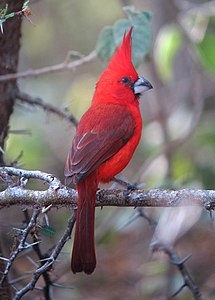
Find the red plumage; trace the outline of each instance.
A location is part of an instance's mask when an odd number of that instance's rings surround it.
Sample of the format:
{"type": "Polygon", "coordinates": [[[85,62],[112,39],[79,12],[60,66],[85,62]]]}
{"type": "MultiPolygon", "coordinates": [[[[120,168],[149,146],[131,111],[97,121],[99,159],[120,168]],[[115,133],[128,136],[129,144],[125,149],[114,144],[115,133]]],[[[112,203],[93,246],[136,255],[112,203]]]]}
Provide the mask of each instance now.
{"type": "Polygon", "coordinates": [[[140,140],[142,128],[142,121],[139,109],[139,98],[140,94],[147,90],[152,88],[151,84],[144,78],[139,77],[132,63],[131,54],[131,41],[132,27],[124,37],[121,45],[115,53],[109,63],[106,69],[101,75],[96,87],[91,106],[83,116],[80,121],[67,158],[65,169],[65,176],[73,178],[78,190],[78,204],[75,235],[72,255],[71,268],[74,273],[83,271],[89,275],[94,271],[96,264],[96,260],[94,240],[94,226],[95,204],[96,193],[99,182],[108,182],[117,174],[123,170],[130,160],[140,140]]]}

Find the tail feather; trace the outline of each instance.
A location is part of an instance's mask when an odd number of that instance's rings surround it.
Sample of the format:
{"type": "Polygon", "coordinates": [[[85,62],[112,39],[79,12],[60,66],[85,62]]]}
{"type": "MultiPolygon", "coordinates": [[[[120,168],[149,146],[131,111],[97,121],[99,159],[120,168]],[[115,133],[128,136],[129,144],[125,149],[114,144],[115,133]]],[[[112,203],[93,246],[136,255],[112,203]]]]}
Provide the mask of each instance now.
{"type": "Polygon", "coordinates": [[[87,274],[91,274],[94,270],[96,266],[96,259],[94,237],[94,230],[95,208],[95,200],[97,188],[98,185],[94,178],[92,178],[89,176],[82,180],[77,184],[78,196],[78,208],[77,213],[75,234],[73,248],[71,264],[71,268],[74,273],[83,271],[87,274]]]}

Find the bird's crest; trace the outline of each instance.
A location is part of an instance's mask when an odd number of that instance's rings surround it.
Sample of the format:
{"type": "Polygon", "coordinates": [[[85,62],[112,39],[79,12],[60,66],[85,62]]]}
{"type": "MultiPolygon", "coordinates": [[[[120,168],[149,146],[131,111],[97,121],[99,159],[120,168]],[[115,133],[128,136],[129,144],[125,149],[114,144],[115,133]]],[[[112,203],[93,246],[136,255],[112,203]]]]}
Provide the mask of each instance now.
{"type": "Polygon", "coordinates": [[[138,76],[132,62],[132,40],[131,36],[132,36],[133,27],[131,27],[127,33],[125,33],[121,44],[114,54],[113,55],[108,64],[107,69],[108,70],[115,71],[119,71],[125,74],[129,72],[134,74],[130,74],[136,77],[138,76]]]}

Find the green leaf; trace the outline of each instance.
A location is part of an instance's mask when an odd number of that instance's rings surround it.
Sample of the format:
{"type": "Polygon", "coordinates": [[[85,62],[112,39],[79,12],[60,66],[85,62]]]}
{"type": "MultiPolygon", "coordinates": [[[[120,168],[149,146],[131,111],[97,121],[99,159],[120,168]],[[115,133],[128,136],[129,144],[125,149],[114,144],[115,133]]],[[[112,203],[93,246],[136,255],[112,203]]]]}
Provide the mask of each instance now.
{"type": "Polygon", "coordinates": [[[15,16],[15,14],[16,13],[12,12],[9,14],[5,15],[5,20],[9,18],[11,18],[15,16]]]}
{"type": "Polygon", "coordinates": [[[181,33],[179,29],[176,25],[171,24],[166,26],[161,29],[157,37],[155,51],[155,59],[157,68],[161,78],[165,81],[166,81],[170,80],[173,76],[173,64],[175,56],[182,43],[182,38],[181,33]]]}
{"type": "Polygon", "coordinates": [[[152,29],[150,20],[148,12],[141,12],[133,21],[134,30],[133,39],[133,50],[134,48],[133,55],[133,59],[134,65],[138,66],[141,62],[142,61],[144,56],[149,53],[151,47],[152,41],[152,29]]]}
{"type": "MultiPolygon", "coordinates": [[[[114,51],[121,43],[123,37],[125,33],[126,32],[130,29],[131,25],[131,21],[127,19],[121,19],[117,21],[116,21],[112,27],[114,43],[115,47],[114,51]]],[[[133,37],[133,34],[132,35],[133,37]]]]}
{"type": "Polygon", "coordinates": [[[127,14],[128,18],[132,20],[133,19],[139,15],[140,14],[144,14],[145,16],[148,20],[149,22],[151,19],[151,13],[147,11],[143,11],[141,12],[137,10],[135,6],[131,5],[132,6],[127,6],[123,7],[124,12],[127,14]]]}
{"type": "Polygon", "coordinates": [[[26,9],[29,5],[29,0],[28,0],[24,2],[22,8],[22,10],[26,9]]]}
{"type": "Polygon", "coordinates": [[[97,42],[96,49],[98,57],[105,63],[107,63],[113,54],[116,49],[120,44],[123,36],[130,28],[132,26],[134,27],[132,36],[133,54],[133,62],[136,67],[142,62],[143,58],[149,51],[151,46],[152,38],[151,16],[149,12],[135,10],[137,9],[133,6],[128,6],[123,8],[128,16],[128,19],[121,19],[115,22],[113,26],[108,26],[103,29],[100,34],[97,42]]]}
{"type": "Polygon", "coordinates": [[[0,28],[2,35],[3,33],[3,23],[4,23],[6,19],[6,15],[8,8],[8,4],[6,3],[4,8],[2,9],[0,9],[0,28]]]}
{"type": "Polygon", "coordinates": [[[7,12],[8,8],[8,4],[6,3],[4,8],[2,9],[0,9],[0,18],[3,19],[4,19],[5,16],[7,12]]]}
{"type": "Polygon", "coordinates": [[[54,236],[56,232],[56,230],[54,228],[47,225],[43,225],[45,226],[42,226],[41,231],[42,233],[50,237],[54,236]]]}
{"type": "Polygon", "coordinates": [[[115,49],[115,43],[114,43],[112,27],[110,26],[106,26],[101,30],[98,41],[97,42],[96,49],[98,57],[104,62],[107,63],[107,62],[114,51],[115,49]]]}
{"type": "Polygon", "coordinates": [[[132,6],[127,6],[123,7],[123,11],[127,14],[128,18],[131,19],[135,18],[139,13],[139,12],[136,8],[135,6],[131,5],[132,6]]]}
{"type": "Polygon", "coordinates": [[[209,32],[207,32],[204,37],[204,38],[200,43],[195,45],[197,55],[203,67],[209,72],[215,74],[215,36],[213,33],[209,32]]]}

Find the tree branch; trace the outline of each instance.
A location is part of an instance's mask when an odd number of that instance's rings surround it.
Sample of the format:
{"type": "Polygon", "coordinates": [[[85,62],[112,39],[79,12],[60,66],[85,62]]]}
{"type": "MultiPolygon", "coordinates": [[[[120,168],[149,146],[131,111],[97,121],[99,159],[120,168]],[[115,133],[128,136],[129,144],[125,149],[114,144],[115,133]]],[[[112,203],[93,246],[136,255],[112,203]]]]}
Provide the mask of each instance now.
{"type": "MultiPolygon", "coordinates": [[[[39,208],[51,205],[55,207],[75,206],[77,202],[77,192],[73,189],[67,187],[60,182],[60,180],[53,175],[38,171],[31,171],[13,168],[11,167],[0,167],[0,177],[7,185],[4,190],[0,192],[0,208],[9,207],[15,205],[20,205],[28,207],[37,207],[39,208]],[[45,182],[49,187],[43,191],[24,189],[29,179],[37,179],[45,182]]],[[[194,189],[166,190],[155,189],[149,190],[110,190],[102,189],[97,192],[96,206],[110,206],[133,207],[165,207],[188,206],[201,206],[209,210],[213,210],[215,207],[215,190],[198,190],[194,189]]]]}
{"type": "Polygon", "coordinates": [[[202,298],[199,289],[193,280],[187,269],[185,265],[185,263],[189,258],[191,256],[186,257],[186,258],[181,260],[176,253],[171,247],[161,243],[157,242],[156,242],[152,244],[151,243],[152,251],[162,251],[169,256],[169,258],[172,264],[176,266],[181,274],[181,275],[184,280],[184,282],[178,290],[178,291],[174,293],[171,297],[171,299],[172,299],[181,292],[181,291],[184,287],[188,287],[190,291],[191,291],[193,295],[195,300],[201,300],[202,298]]]}
{"type": "Polygon", "coordinates": [[[66,58],[62,63],[42,68],[33,70],[31,69],[23,72],[10,74],[1,75],[0,78],[0,82],[17,79],[29,77],[36,77],[40,75],[43,75],[66,70],[73,70],[77,67],[83,64],[91,61],[96,58],[97,55],[95,50],[94,50],[86,56],[81,57],[81,58],[74,61],[69,61],[68,56],[68,54],[66,58]]]}
{"type": "Polygon", "coordinates": [[[55,114],[60,117],[70,122],[75,126],[77,126],[77,122],[78,123],[74,116],[72,114],[62,110],[51,104],[44,102],[41,98],[37,97],[33,97],[29,95],[18,90],[17,89],[16,96],[20,101],[21,101],[30,105],[38,106],[44,109],[44,111],[46,111],[55,114]]]}
{"type": "Polygon", "coordinates": [[[26,240],[28,235],[32,229],[36,224],[36,220],[40,212],[40,210],[39,209],[35,209],[30,221],[25,229],[20,231],[19,235],[21,236],[18,247],[17,247],[15,251],[13,251],[10,257],[7,261],[7,263],[2,277],[0,281],[0,288],[2,288],[2,286],[5,280],[6,279],[14,261],[20,252],[27,248],[25,244],[26,240]]]}
{"type": "Polygon", "coordinates": [[[14,300],[18,300],[22,298],[22,296],[26,294],[26,293],[34,288],[41,275],[51,269],[58,256],[62,249],[65,244],[70,237],[72,232],[73,227],[75,223],[76,215],[76,211],[74,211],[72,216],[71,217],[68,221],[68,225],[63,235],[53,250],[50,256],[46,259],[44,264],[36,269],[31,279],[28,284],[16,292],[15,295],[14,300]]]}
{"type": "MultiPolygon", "coordinates": [[[[170,298],[167,299],[172,299],[176,296],[186,287],[190,290],[196,300],[201,300],[201,295],[199,290],[196,284],[189,273],[185,265],[185,264],[190,257],[190,255],[184,258],[185,259],[180,259],[173,248],[173,247],[159,240],[159,237],[156,237],[155,241],[152,242],[150,246],[151,246],[152,252],[162,251],[166,254],[168,255],[170,262],[171,263],[177,267],[184,281],[183,283],[174,294],[172,294],[170,298]]],[[[138,210],[139,216],[143,218],[148,221],[149,225],[152,227],[153,231],[155,231],[158,224],[154,219],[145,212],[144,208],[139,208],[138,210]]]]}
{"type": "MultiPolygon", "coordinates": [[[[7,276],[11,266],[18,253],[24,249],[24,243],[29,232],[35,224],[38,215],[42,207],[46,207],[51,205],[56,207],[65,206],[75,206],[77,202],[77,194],[74,189],[70,189],[63,185],[57,177],[40,171],[31,171],[7,167],[0,167],[0,176],[5,184],[5,189],[0,194],[0,208],[7,207],[13,205],[24,205],[28,207],[34,207],[34,212],[29,223],[24,231],[25,233],[16,250],[12,253],[11,257],[7,260],[7,264],[2,279],[2,283],[7,276]],[[42,191],[28,190],[26,186],[29,179],[41,180],[48,186],[46,190],[42,191]]],[[[122,206],[141,207],[148,206],[160,207],[193,206],[202,206],[208,209],[213,209],[215,205],[215,191],[211,190],[196,190],[192,189],[172,190],[161,190],[157,189],[151,190],[131,190],[99,190],[97,193],[96,206],[122,206]]],[[[22,288],[16,291],[14,300],[19,300],[26,293],[34,288],[40,276],[48,272],[51,268],[66,241],[70,238],[76,215],[75,209],[73,215],[69,221],[69,224],[64,234],[53,250],[50,256],[41,261],[41,265],[36,269],[30,281],[22,288]]],[[[181,261],[175,252],[165,244],[155,241],[152,245],[153,251],[162,250],[170,257],[171,262],[177,266],[184,280],[184,284],[179,289],[173,296],[177,295],[186,285],[189,288],[195,299],[201,300],[201,296],[198,288],[185,267],[185,260],[181,261]]],[[[154,228],[155,224],[141,209],[140,215],[147,219],[154,228]]],[[[50,277],[45,287],[49,290],[53,283],[50,277]]]]}

